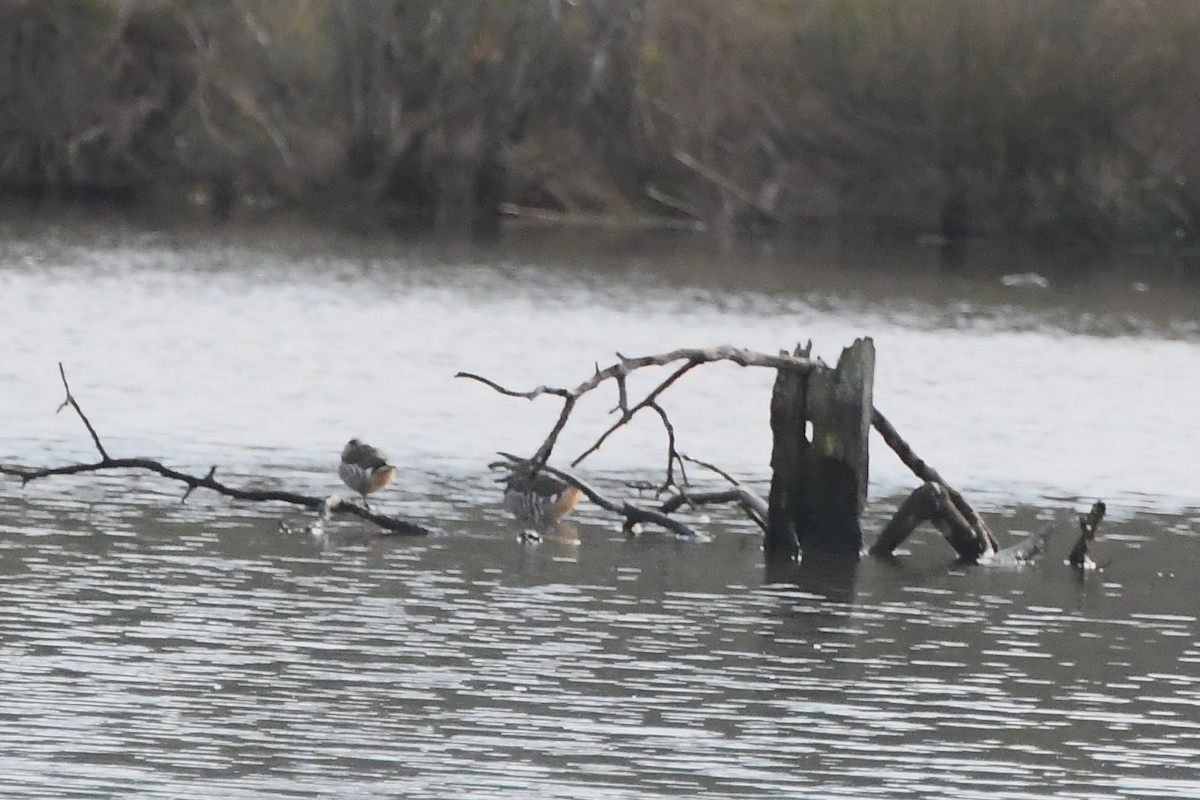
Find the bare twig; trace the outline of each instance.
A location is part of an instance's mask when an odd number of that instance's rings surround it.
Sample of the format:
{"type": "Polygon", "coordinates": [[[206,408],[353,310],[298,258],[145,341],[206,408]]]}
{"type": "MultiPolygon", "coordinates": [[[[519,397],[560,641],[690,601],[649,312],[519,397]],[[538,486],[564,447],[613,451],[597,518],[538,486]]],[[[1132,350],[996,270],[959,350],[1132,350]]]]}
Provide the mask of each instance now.
{"type": "Polygon", "coordinates": [[[737,347],[725,345],[711,348],[683,348],[661,354],[639,357],[625,357],[618,354],[619,361],[605,369],[596,371],[590,378],[572,389],[541,386],[527,392],[519,392],[507,389],[493,381],[473,373],[459,372],[454,376],[479,381],[505,395],[533,400],[543,394],[554,394],[562,397],[583,395],[610,379],[627,375],[635,370],[650,366],[663,366],[681,360],[693,361],[698,364],[722,361],[729,361],[740,366],[757,366],[806,372],[815,366],[809,359],[783,354],[765,354],[737,347]]]}
{"type": "Polygon", "coordinates": [[[564,429],[578,399],[577,397],[567,397],[564,401],[560,414],[547,438],[536,452],[531,465],[531,474],[536,474],[549,458],[558,437],[564,429]]]}
{"type": "Polygon", "coordinates": [[[573,393],[569,390],[541,385],[532,390],[525,392],[516,391],[506,388],[492,380],[474,373],[466,372],[458,372],[455,377],[473,380],[485,384],[497,392],[508,396],[532,400],[544,394],[556,395],[565,398],[570,398],[573,393]]]}
{"type": "Polygon", "coordinates": [[[628,410],[628,401],[626,379],[626,375],[618,375],[615,379],[618,389],[618,404],[612,411],[620,411],[625,414],[628,410]]]}
{"type": "Polygon", "coordinates": [[[693,463],[718,475],[734,486],[742,486],[741,482],[739,481],[729,473],[716,465],[706,461],[681,453],[680,459],[687,462],[693,463]]]}
{"type": "Polygon", "coordinates": [[[668,485],[670,485],[674,450],[674,433],[666,414],[656,401],[663,392],[701,362],[690,360],[679,368],[650,392],[643,400],[624,411],[618,421],[614,423],[588,448],[571,462],[572,467],[578,466],[581,462],[600,448],[609,436],[628,423],[640,409],[651,407],[659,413],[667,430],[670,441],[670,450],[668,460],[668,485]]]}
{"type": "MultiPolygon", "coordinates": [[[[666,472],[665,480],[659,491],[665,491],[670,488],[676,486],[675,477],[675,468],[678,458],[674,428],[665,410],[656,401],[647,405],[659,415],[668,437],[668,446],[666,472]]],[[[686,485],[686,475],[684,475],[684,482],[686,485]]]]}
{"type": "MultiPolygon", "coordinates": [[[[737,502],[749,518],[754,521],[765,533],[769,508],[767,500],[727,472],[714,464],[683,454],[679,454],[680,462],[690,462],[716,473],[730,483],[733,488],[722,492],[699,493],[688,491],[680,495],[680,502],[696,504],[737,502]]],[[[676,499],[671,497],[660,509],[669,512],[667,506],[676,499]]]]}
{"type": "Polygon", "coordinates": [[[96,431],[72,395],[62,362],[58,362],[58,367],[66,395],[64,400],[59,406],[55,413],[61,412],[65,407],[70,406],[77,414],[83,422],[103,460],[108,461],[110,457],[103,446],[96,431]]]}

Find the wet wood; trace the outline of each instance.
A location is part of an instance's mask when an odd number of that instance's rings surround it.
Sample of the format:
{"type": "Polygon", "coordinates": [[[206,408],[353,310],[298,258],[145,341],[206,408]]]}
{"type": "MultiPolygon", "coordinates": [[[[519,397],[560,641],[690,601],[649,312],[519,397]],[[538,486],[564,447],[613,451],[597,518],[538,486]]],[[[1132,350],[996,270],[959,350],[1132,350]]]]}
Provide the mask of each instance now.
{"type": "MultiPolygon", "coordinates": [[[[843,351],[835,368],[826,367],[805,373],[779,371],[772,396],[771,421],[773,436],[772,477],[767,530],[764,546],[769,558],[795,558],[803,551],[857,555],[863,543],[859,519],[865,505],[869,466],[868,441],[872,417],[874,347],[871,338],[858,339],[843,351]]],[[[795,354],[807,358],[808,347],[795,354]]]]}
{"type": "Polygon", "coordinates": [[[906,499],[870,548],[869,553],[874,556],[891,556],[896,548],[923,522],[929,521],[940,531],[962,560],[973,562],[990,551],[986,540],[981,538],[955,505],[946,487],[930,480],[917,489],[906,499]]]}
{"type": "MultiPolygon", "coordinates": [[[[940,475],[936,470],[917,455],[909,443],[902,437],[891,422],[876,408],[873,412],[873,425],[884,441],[916,477],[927,483],[936,483],[942,487],[957,513],[968,523],[977,541],[973,548],[978,550],[978,557],[993,554],[999,550],[999,546],[986,522],[963,496],[940,475]]],[[[960,551],[960,558],[964,551],[960,551]]]]}
{"type": "MultiPolygon", "coordinates": [[[[804,434],[807,380],[807,376],[780,370],[777,374],[771,398],[770,417],[773,439],[771,466],[772,478],[768,502],[768,515],[764,541],[764,550],[768,559],[796,559],[800,552],[797,519],[792,507],[800,506],[798,496],[802,478],[800,466],[810,445],[804,434]]],[[[797,357],[808,358],[812,342],[805,347],[798,346],[794,352],[797,357]]]]}
{"type": "Polygon", "coordinates": [[[1102,501],[1096,501],[1087,515],[1081,515],[1079,519],[1080,535],[1068,556],[1068,562],[1071,566],[1079,568],[1095,568],[1096,566],[1088,554],[1088,548],[1090,543],[1095,540],[1098,528],[1106,513],[1106,504],[1102,501]]]}

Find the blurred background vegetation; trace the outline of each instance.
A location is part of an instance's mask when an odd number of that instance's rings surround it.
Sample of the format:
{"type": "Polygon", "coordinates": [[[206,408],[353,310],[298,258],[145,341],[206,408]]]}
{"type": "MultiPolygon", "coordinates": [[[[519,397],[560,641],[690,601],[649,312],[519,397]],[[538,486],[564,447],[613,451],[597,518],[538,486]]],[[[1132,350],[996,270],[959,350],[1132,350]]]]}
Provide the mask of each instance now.
{"type": "Polygon", "coordinates": [[[1186,0],[997,0],[993,2],[844,0],[354,0],[0,0],[0,192],[21,198],[203,208],[220,217],[277,207],[305,209],[331,222],[489,232],[503,213],[551,212],[676,219],[722,231],[774,231],[787,235],[828,228],[940,235],[1012,235],[1117,242],[1188,242],[1195,238],[1200,210],[1200,97],[1200,4],[1186,0]]]}

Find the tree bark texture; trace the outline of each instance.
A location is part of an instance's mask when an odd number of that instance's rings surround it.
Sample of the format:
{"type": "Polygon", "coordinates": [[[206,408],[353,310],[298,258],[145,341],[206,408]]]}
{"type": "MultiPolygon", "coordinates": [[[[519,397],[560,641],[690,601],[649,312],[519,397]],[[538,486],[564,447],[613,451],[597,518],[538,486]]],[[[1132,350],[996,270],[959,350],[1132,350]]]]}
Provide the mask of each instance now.
{"type": "Polygon", "coordinates": [[[773,391],[771,409],[773,439],[772,476],[765,550],[769,558],[796,558],[803,551],[857,556],[863,544],[859,519],[865,505],[869,464],[868,444],[873,404],[874,347],[871,338],[862,338],[843,351],[836,368],[817,369],[804,374],[779,371],[773,391]]]}

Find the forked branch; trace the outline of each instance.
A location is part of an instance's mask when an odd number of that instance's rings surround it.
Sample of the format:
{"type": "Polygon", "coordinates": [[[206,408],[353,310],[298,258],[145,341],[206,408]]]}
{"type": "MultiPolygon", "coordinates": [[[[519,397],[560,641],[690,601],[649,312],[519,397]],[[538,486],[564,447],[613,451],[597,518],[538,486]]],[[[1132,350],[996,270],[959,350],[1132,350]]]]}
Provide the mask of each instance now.
{"type": "MultiPolygon", "coordinates": [[[[65,392],[65,400],[56,408],[56,413],[60,413],[67,406],[73,408],[85,426],[102,458],[107,461],[109,457],[96,431],[76,401],[71,391],[62,362],[58,362],[58,368],[65,392]]],[[[29,480],[24,478],[23,485],[29,480]]]]}
{"type": "MultiPolygon", "coordinates": [[[[615,410],[622,414],[598,439],[571,462],[572,468],[598,450],[611,435],[630,422],[640,410],[655,406],[658,397],[693,368],[702,364],[726,361],[742,366],[755,366],[806,372],[815,367],[815,362],[805,358],[784,354],[767,354],[726,345],[709,348],[683,348],[664,353],[639,357],[627,357],[617,353],[618,361],[604,369],[597,368],[591,377],[573,388],[541,386],[525,392],[509,389],[490,379],[474,373],[460,371],[455,377],[477,381],[506,396],[533,400],[543,395],[554,395],[564,399],[558,420],[531,460],[531,467],[535,473],[546,464],[578,400],[607,381],[612,380],[617,383],[618,401],[615,410]],[[652,366],[664,366],[681,361],[685,362],[637,403],[630,405],[627,390],[626,377],[636,370],[652,366]]],[[[658,408],[661,417],[670,425],[662,409],[658,408]]],[[[675,463],[674,459],[668,458],[669,464],[675,463]]]]}
{"type": "MultiPolygon", "coordinates": [[[[686,485],[685,458],[678,450],[675,429],[666,410],[659,402],[661,396],[694,368],[703,364],[726,361],[742,366],[755,366],[806,372],[819,366],[818,362],[784,353],[766,354],[730,346],[708,348],[683,348],[651,356],[629,357],[617,353],[618,361],[602,370],[597,365],[591,377],[573,388],[540,386],[528,391],[516,391],[475,373],[460,372],[455,376],[477,381],[506,396],[533,400],[544,395],[558,396],[564,400],[558,419],[529,462],[531,472],[544,470],[575,486],[595,504],[626,519],[626,528],[637,522],[650,522],[694,539],[697,533],[668,515],[685,504],[696,505],[708,502],[739,502],[756,524],[765,525],[766,503],[750,490],[734,481],[735,489],[718,492],[692,493],[680,486],[676,479],[676,467],[686,485]],[[611,436],[625,426],[642,410],[649,409],[658,415],[667,437],[665,480],[654,488],[657,495],[673,488],[677,492],[657,509],[651,509],[626,501],[614,501],[604,497],[571,473],[549,467],[547,462],[579,399],[610,379],[617,385],[617,401],[612,413],[620,412],[618,418],[569,464],[574,467],[599,450],[611,436]],[[627,377],[639,368],[667,366],[682,361],[680,365],[636,402],[630,401],[627,377]]],[[[727,474],[706,464],[727,478],[727,474]]]]}

